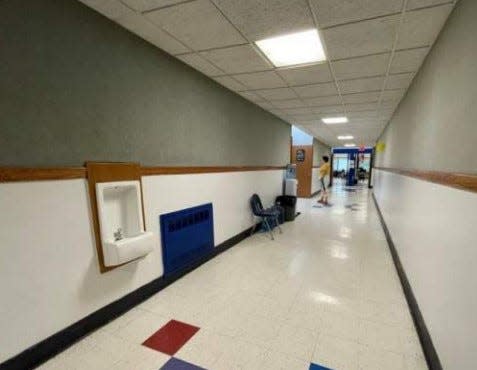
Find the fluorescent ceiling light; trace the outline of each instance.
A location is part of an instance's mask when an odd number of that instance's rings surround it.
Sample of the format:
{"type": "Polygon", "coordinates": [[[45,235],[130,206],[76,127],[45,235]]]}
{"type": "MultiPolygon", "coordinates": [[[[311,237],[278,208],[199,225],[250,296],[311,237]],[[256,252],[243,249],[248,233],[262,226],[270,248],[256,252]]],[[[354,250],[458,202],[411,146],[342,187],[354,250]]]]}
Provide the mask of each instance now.
{"type": "Polygon", "coordinates": [[[348,118],[343,116],[344,117],[332,117],[322,118],[322,122],[326,124],[335,124],[346,123],[348,122],[348,118]]]}
{"type": "Polygon", "coordinates": [[[353,136],[349,135],[344,135],[336,137],[340,140],[350,140],[354,138],[353,136]]]}
{"type": "Polygon", "coordinates": [[[343,145],[346,147],[354,147],[357,145],[354,143],[347,143],[343,145]]]}
{"type": "Polygon", "coordinates": [[[268,58],[276,67],[280,67],[304,64],[318,62],[326,60],[326,58],[318,32],[316,29],[300,32],[256,41],[256,44],[268,58]]]}

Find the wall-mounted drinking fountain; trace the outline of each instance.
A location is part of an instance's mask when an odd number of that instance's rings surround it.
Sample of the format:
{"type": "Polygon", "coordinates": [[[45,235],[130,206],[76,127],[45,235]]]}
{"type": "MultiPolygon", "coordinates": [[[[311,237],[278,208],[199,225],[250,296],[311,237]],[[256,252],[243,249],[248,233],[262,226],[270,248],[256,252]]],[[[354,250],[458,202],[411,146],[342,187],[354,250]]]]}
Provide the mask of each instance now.
{"type": "Polygon", "coordinates": [[[112,266],[119,265],[146,255],[152,251],[154,240],[153,233],[144,231],[140,181],[120,181],[118,182],[100,182],[96,183],[96,192],[100,231],[105,266],[112,266]]]}
{"type": "Polygon", "coordinates": [[[141,170],[139,163],[113,162],[87,162],[86,165],[93,225],[99,266],[101,273],[107,272],[124,264],[138,259],[145,256],[152,251],[157,240],[154,234],[145,230],[144,214],[142,201],[141,170]]]}

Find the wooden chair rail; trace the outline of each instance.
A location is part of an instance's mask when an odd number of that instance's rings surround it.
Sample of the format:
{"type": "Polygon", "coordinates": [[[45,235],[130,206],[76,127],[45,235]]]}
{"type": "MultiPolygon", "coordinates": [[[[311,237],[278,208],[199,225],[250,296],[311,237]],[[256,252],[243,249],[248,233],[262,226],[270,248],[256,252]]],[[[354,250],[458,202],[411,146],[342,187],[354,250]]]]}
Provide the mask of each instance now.
{"type": "Polygon", "coordinates": [[[375,167],[375,169],[385,171],[402,175],[415,178],[422,180],[447,186],[459,189],[473,192],[477,192],[477,174],[471,174],[447,172],[435,171],[414,170],[400,169],[384,167],[375,167]]]}

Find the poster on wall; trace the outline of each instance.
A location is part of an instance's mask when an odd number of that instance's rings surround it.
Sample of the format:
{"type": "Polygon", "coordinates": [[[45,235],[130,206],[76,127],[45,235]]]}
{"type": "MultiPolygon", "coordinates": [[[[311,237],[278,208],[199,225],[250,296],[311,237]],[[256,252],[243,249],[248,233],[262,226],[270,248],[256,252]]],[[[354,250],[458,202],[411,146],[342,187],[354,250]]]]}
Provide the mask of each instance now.
{"type": "Polygon", "coordinates": [[[296,161],[299,162],[304,162],[305,158],[305,150],[303,149],[298,149],[296,152],[296,161]]]}

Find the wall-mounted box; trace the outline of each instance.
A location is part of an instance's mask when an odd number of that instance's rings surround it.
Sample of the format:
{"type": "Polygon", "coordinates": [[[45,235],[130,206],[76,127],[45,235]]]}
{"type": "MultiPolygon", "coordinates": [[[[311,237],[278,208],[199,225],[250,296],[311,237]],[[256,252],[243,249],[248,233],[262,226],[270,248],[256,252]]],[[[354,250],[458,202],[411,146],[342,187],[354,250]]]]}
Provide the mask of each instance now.
{"type": "Polygon", "coordinates": [[[120,265],[144,256],[151,252],[153,248],[154,238],[153,233],[144,231],[144,223],[142,210],[141,185],[139,181],[121,181],[115,182],[96,183],[97,202],[100,230],[101,241],[105,267],[120,265]]]}
{"type": "Polygon", "coordinates": [[[93,224],[100,270],[103,273],[120,266],[145,256],[153,250],[155,239],[153,233],[145,231],[141,181],[140,165],[136,163],[110,163],[86,162],[93,224]]]}

